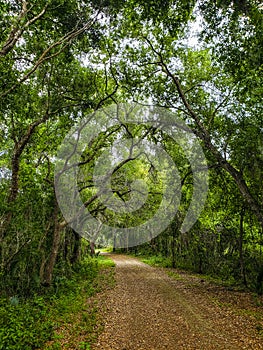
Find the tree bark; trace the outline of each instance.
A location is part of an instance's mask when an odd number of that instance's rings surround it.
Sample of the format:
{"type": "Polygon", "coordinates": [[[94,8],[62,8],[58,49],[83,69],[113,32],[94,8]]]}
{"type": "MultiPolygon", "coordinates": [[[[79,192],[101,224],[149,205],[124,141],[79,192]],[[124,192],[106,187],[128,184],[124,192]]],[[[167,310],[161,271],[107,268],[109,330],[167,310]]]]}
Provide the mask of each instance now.
{"type": "Polygon", "coordinates": [[[95,255],[95,244],[92,240],[90,243],[90,252],[92,257],[96,256],[95,255]]]}
{"type": "Polygon", "coordinates": [[[81,237],[77,232],[73,231],[74,237],[73,250],[71,260],[71,264],[74,264],[79,261],[81,254],[81,237]]]}
{"type": "Polygon", "coordinates": [[[44,122],[49,118],[48,111],[43,118],[36,121],[31,124],[28,128],[26,132],[23,136],[19,141],[15,143],[14,152],[11,163],[11,169],[12,173],[11,184],[8,199],[7,197],[7,202],[9,209],[4,218],[0,227],[0,239],[3,239],[9,226],[12,219],[12,207],[16,200],[19,192],[19,182],[20,160],[21,156],[24,150],[31,138],[34,132],[37,127],[44,122]]]}
{"type": "Polygon", "coordinates": [[[244,220],[245,211],[244,206],[241,210],[240,216],[240,220],[239,237],[239,258],[240,270],[242,279],[245,286],[247,286],[246,272],[245,269],[243,252],[243,248],[244,230],[243,224],[244,220]]]}
{"type": "Polygon", "coordinates": [[[56,200],[55,199],[54,218],[54,225],[53,238],[51,250],[50,255],[45,268],[44,277],[44,281],[41,283],[46,286],[50,286],[52,282],[53,273],[56,261],[58,254],[60,244],[61,232],[61,228],[58,221],[58,216],[59,210],[58,205],[56,200]]]}
{"type": "Polygon", "coordinates": [[[25,30],[31,25],[41,18],[45,13],[48,6],[48,4],[47,3],[41,12],[28,21],[23,25],[21,24],[22,22],[25,18],[28,13],[27,5],[27,1],[23,0],[22,3],[22,8],[18,16],[17,17],[15,22],[16,22],[14,26],[12,26],[8,37],[2,48],[0,50],[0,57],[3,56],[7,55],[15,46],[18,41],[21,37],[25,30]]]}

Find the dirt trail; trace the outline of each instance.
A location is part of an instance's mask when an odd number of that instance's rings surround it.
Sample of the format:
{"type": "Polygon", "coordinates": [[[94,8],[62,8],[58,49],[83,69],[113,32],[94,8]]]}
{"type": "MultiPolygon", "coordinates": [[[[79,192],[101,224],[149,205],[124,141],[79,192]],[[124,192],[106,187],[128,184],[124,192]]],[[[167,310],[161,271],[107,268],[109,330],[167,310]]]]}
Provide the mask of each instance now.
{"type": "Polygon", "coordinates": [[[255,306],[248,293],[230,292],[223,288],[217,287],[197,277],[182,273],[176,275],[176,279],[169,277],[163,269],[153,268],[131,257],[120,255],[110,255],[116,264],[116,284],[115,288],[100,296],[99,303],[103,311],[104,329],[97,342],[91,349],[96,350],[178,350],[195,349],[202,350],[225,349],[233,350],[248,349],[256,350],[263,349],[263,336],[259,334],[261,320],[255,318],[262,311],[259,306],[255,306]]]}

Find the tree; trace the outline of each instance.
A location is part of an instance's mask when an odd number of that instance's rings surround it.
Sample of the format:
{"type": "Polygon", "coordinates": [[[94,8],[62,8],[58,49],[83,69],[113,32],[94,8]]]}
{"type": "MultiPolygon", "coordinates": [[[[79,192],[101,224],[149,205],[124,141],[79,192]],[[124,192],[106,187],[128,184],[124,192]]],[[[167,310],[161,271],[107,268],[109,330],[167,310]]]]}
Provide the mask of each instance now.
{"type": "MultiPolygon", "coordinates": [[[[73,125],[106,104],[132,100],[164,107],[181,117],[200,140],[207,158],[211,179],[215,182],[208,208],[218,209],[220,226],[227,216],[229,223],[223,230],[223,236],[217,231],[219,223],[202,216],[193,231],[182,234],[177,230],[191,202],[194,174],[190,170],[187,158],[164,132],[142,126],[121,125],[102,132],[84,152],[78,180],[81,194],[86,206],[94,214],[122,228],[127,222],[133,225],[147,220],[160,203],[160,191],[169,168],[158,178],[154,164],[136,156],[120,164],[111,172],[113,197],[128,204],[131,199],[133,177],[137,173],[141,179],[146,175],[151,194],[142,210],[137,210],[138,217],[132,213],[115,215],[100,200],[90,174],[102,153],[118,139],[123,141],[136,137],[162,146],[178,164],[182,190],[182,198],[178,216],[160,239],[160,247],[176,261],[176,254],[191,247],[192,263],[198,255],[201,271],[212,262],[207,248],[214,246],[219,260],[230,247],[225,257],[233,262],[237,258],[244,283],[247,277],[245,265],[250,256],[260,257],[263,224],[262,203],[262,108],[261,47],[262,11],[256,1],[173,1],[147,1],[135,0],[131,2],[101,1],[94,0],[87,4],[76,0],[51,0],[47,2],[26,1],[0,1],[2,36],[0,40],[0,68],[3,76],[0,83],[1,167],[1,217],[0,226],[1,262],[3,282],[18,276],[21,285],[11,287],[31,290],[29,275],[34,273],[36,283],[51,284],[56,262],[61,258],[64,264],[78,259],[79,235],[72,234],[70,257],[62,254],[65,232],[68,222],[63,219],[57,204],[54,191],[54,157],[64,137],[73,125]],[[196,14],[206,23],[206,32],[199,35],[202,42],[200,49],[189,47],[185,41],[191,22],[196,14]],[[219,191],[220,185],[215,180],[218,175],[228,184],[227,191],[219,191]],[[218,190],[230,205],[226,210],[221,206],[218,190]],[[249,225],[254,228],[249,235],[249,225]]],[[[105,162],[105,167],[112,165],[105,162]]]]}
{"type": "MultiPolygon", "coordinates": [[[[54,229],[50,258],[45,251],[42,260],[34,266],[41,271],[45,268],[50,282],[61,239],[58,227],[59,214],[54,197],[53,180],[53,165],[51,160],[67,130],[80,115],[79,111],[82,107],[84,111],[97,107],[107,94],[107,86],[99,92],[99,80],[103,79],[104,74],[84,67],[76,56],[80,42],[86,41],[89,34],[90,45],[96,44],[97,39],[92,36],[91,28],[96,26],[99,11],[74,1],[60,2],[30,2],[23,1],[19,4],[11,2],[0,4],[3,8],[1,24],[4,34],[1,39],[0,63],[3,75],[1,82],[1,125],[3,129],[2,140],[5,167],[12,178],[6,181],[6,198],[1,209],[1,266],[3,273],[12,276],[12,271],[21,269],[21,275],[16,278],[23,280],[22,274],[28,269],[28,262],[22,267],[23,256],[26,256],[25,250],[33,249],[37,252],[37,246],[50,250],[50,235],[54,229]],[[24,215],[31,200],[41,210],[24,221],[24,215]],[[44,222],[36,236],[30,227],[37,223],[39,214],[44,222]],[[48,217],[42,216],[41,207],[45,205],[50,205],[51,213],[48,217]],[[89,84],[91,79],[98,82],[98,86],[89,84]],[[50,216],[54,218],[54,226],[49,221],[50,216]],[[38,190],[43,191],[42,195],[37,197],[38,190]],[[48,241],[46,248],[43,239],[48,241]]],[[[37,258],[33,253],[32,258],[37,258]]]]}
{"type": "Polygon", "coordinates": [[[36,285],[43,279],[43,283],[50,285],[55,264],[58,259],[65,228],[68,224],[62,219],[55,200],[53,184],[53,159],[58,146],[69,129],[75,122],[109,101],[117,91],[119,87],[115,76],[116,72],[107,65],[95,65],[105,53],[105,42],[112,42],[106,35],[109,23],[123,23],[128,32],[132,18],[135,27],[141,28],[141,20],[156,25],[165,18],[166,10],[176,2],[170,1],[164,2],[158,1],[151,5],[142,1],[128,3],[93,1],[88,4],[73,0],[52,0],[48,2],[31,0],[18,2],[8,1],[0,1],[1,13],[0,23],[3,34],[0,41],[0,67],[2,74],[0,86],[0,118],[2,147],[1,160],[4,192],[2,196],[0,232],[2,280],[3,284],[15,276],[21,283],[13,287],[15,292],[24,290],[25,294],[32,289],[31,279],[26,277],[32,273],[36,275],[36,285]],[[36,258],[40,253],[41,259],[36,258]]]}
{"type": "MultiPolygon", "coordinates": [[[[262,103],[261,99],[262,79],[260,74],[262,62],[259,54],[262,43],[261,35],[262,11],[256,2],[238,2],[222,1],[218,2],[203,1],[196,10],[206,23],[207,32],[203,33],[207,41],[203,42],[200,50],[194,49],[186,45],[184,34],[176,30],[172,31],[165,19],[158,27],[146,26],[139,32],[135,29],[129,33],[123,44],[117,29],[114,36],[114,27],[111,31],[111,37],[115,38],[114,45],[118,47],[119,53],[115,52],[118,58],[109,59],[109,63],[116,72],[121,87],[127,91],[126,96],[132,96],[133,100],[146,104],[154,104],[174,111],[183,119],[201,141],[211,168],[222,169],[221,175],[231,183],[231,192],[235,198],[232,215],[240,219],[238,224],[234,223],[235,240],[239,240],[239,258],[244,281],[242,249],[245,238],[242,229],[243,219],[247,222],[252,221],[256,223],[250,233],[255,229],[258,238],[263,229],[262,196],[262,103]],[[242,210],[245,206],[245,220],[242,210]]],[[[256,241],[254,254],[259,258],[256,252],[261,247],[256,241]]],[[[112,47],[109,40],[108,49],[112,47]]]]}
{"type": "MultiPolygon", "coordinates": [[[[237,139],[236,134],[245,121],[243,114],[251,115],[253,110],[250,103],[246,104],[244,99],[237,99],[236,82],[226,75],[223,69],[213,66],[212,57],[207,50],[200,52],[194,52],[190,49],[183,49],[177,41],[177,38],[166,32],[164,28],[146,31],[136,37],[136,42],[140,42],[140,45],[135,45],[135,40],[131,40],[120,54],[125,57],[125,64],[119,66],[119,75],[125,88],[139,100],[143,101],[139,96],[151,96],[155,103],[177,111],[189,124],[193,131],[197,135],[216,163],[232,176],[244,199],[252,210],[262,228],[263,228],[263,217],[260,198],[251,191],[250,185],[253,179],[248,179],[232,161],[227,158],[223,148],[230,149],[229,140],[237,139]],[[222,127],[225,120],[231,127],[230,134],[228,138],[222,127]],[[223,147],[215,145],[215,135],[216,135],[223,147]],[[196,64],[195,68],[189,68],[191,64],[196,64]],[[217,91],[221,96],[216,95],[213,91],[217,91]],[[130,62],[127,69],[127,61],[130,62]],[[231,115],[226,116],[230,111],[231,115]]],[[[258,128],[258,146],[262,143],[262,135],[258,128]]]]}

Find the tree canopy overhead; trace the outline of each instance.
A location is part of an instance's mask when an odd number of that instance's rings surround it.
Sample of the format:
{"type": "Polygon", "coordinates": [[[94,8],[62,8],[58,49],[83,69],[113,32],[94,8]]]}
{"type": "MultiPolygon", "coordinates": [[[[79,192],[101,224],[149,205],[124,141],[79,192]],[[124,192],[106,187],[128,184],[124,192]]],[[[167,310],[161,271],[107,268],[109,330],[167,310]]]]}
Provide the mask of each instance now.
{"type": "MultiPolygon", "coordinates": [[[[209,272],[216,270],[210,252],[214,251],[218,261],[222,258],[222,271],[247,281],[246,274],[252,286],[261,272],[263,216],[262,207],[263,124],[262,111],[262,36],[263,10],[258,0],[240,1],[176,1],[80,1],[76,0],[14,1],[0,1],[0,68],[1,72],[0,91],[0,116],[1,214],[0,229],[2,282],[13,292],[26,293],[29,289],[51,284],[55,267],[64,266],[78,259],[81,249],[79,233],[70,231],[60,211],[54,191],[54,166],[58,148],[70,128],[104,106],[126,102],[132,102],[164,108],[182,119],[200,141],[208,163],[210,186],[205,210],[194,227],[186,234],[179,229],[192,201],[194,175],[186,155],[171,138],[161,131],[124,125],[117,129],[104,130],[83,153],[84,164],[80,165],[79,186],[89,186],[82,193],[83,200],[88,202],[95,189],[90,172],[103,150],[109,148],[120,138],[143,138],[144,133],[157,145],[161,145],[178,166],[181,179],[181,200],[179,210],[169,228],[150,243],[161,252],[186,265],[199,266],[209,272]],[[191,30],[195,21],[202,24],[197,33],[200,44],[198,47],[191,44],[191,30]],[[248,267],[244,269],[245,259],[248,267]]],[[[159,205],[162,182],[155,173],[155,166],[148,168],[145,160],[137,160],[115,170],[111,185],[116,195],[129,202],[132,177],[142,178],[145,172],[149,172],[149,197],[139,221],[145,221],[159,205]]],[[[114,221],[114,214],[103,207],[97,197],[96,203],[89,203],[89,209],[110,222],[114,221]]],[[[121,217],[117,226],[139,223],[130,212],[127,217],[121,217]]]]}

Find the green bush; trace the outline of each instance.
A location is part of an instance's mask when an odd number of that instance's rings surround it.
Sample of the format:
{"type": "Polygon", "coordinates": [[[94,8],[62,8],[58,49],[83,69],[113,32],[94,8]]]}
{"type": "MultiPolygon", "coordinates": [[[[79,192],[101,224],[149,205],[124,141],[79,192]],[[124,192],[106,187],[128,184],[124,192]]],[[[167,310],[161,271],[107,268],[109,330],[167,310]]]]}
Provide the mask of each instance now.
{"type": "Polygon", "coordinates": [[[161,255],[157,255],[159,256],[155,256],[143,257],[142,261],[152,266],[165,267],[172,267],[172,262],[171,258],[164,257],[161,255]]]}
{"type": "Polygon", "coordinates": [[[55,275],[52,288],[42,296],[34,296],[27,300],[16,297],[6,298],[0,299],[0,350],[31,350],[43,347],[46,342],[53,339],[55,332],[55,327],[59,326],[59,323],[70,314],[77,312],[82,308],[87,297],[93,294],[95,290],[93,284],[94,280],[98,274],[99,267],[96,259],[86,258],[75,267],[70,279],[63,276],[55,275]]]}
{"type": "Polygon", "coordinates": [[[27,302],[19,301],[19,298],[2,299],[0,306],[0,350],[30,350],[41,346],[53,335],[53,326],[52,321],[49,320],[48,315],[48,307],[43,298],[36,297],[27,302]]]}

